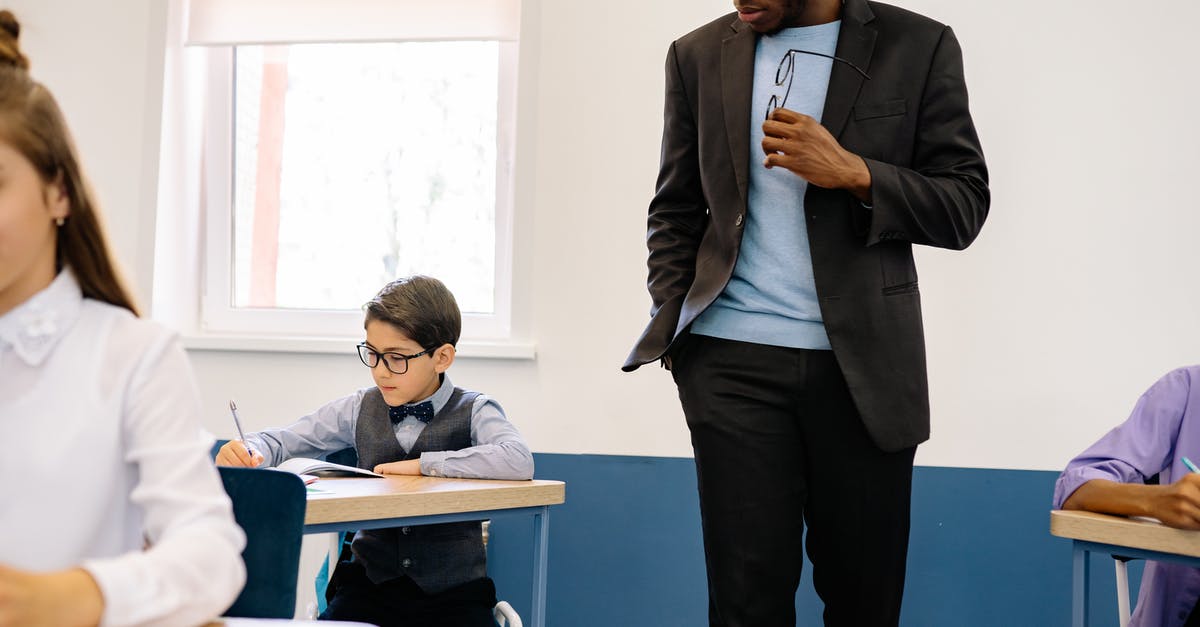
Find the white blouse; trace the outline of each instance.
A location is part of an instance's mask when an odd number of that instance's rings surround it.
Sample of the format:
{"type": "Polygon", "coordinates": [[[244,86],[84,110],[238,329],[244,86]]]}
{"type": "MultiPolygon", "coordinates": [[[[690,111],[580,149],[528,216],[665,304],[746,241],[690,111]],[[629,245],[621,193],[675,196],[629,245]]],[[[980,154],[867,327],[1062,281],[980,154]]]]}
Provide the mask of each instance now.
{"type": "Polygon", "coordinates": [[[232,517],[231,506],[208,454],[212,439],[200,429],[198,394],[188,360],[174,335],[153,322],[137,318],[125,310],[83,296],[71,271],[63,271],[47,288],[0,318],[0,438],[5,450],[0,456],[0,474],[5,486],[0,499],[0,565],[44,572],[81,565],[94,577],[105,599],[103,625],[197,625],[223,612],[240,592],[246,574],[239,554],[246,540],[232,517]]]}

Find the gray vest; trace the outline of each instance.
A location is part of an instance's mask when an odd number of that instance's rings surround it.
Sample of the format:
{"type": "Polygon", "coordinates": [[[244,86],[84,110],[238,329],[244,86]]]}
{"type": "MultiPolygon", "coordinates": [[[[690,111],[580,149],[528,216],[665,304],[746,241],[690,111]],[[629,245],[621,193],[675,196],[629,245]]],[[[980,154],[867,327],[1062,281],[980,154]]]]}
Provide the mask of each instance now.
{"type": "MultiPolygon", "coordinates": [[[[481,522],[475,521],[358,531],[352,543],[353,558],[362,564],[369,578],[377,584],[402,576],[409,576],[424,592],[433,594],[486,576],[486,555],[483,543],[481,522]]],[[[446,404],[424,428],[410,451],[406,453],[397,441],[386,405],[378,388],[364,394],[356,426],[355,441],[360,468],[373,469],[376,464],[419,458],[422,452],[459,450],[471,446],[471,411],[478,393],[455,388],[446,404]]]]}

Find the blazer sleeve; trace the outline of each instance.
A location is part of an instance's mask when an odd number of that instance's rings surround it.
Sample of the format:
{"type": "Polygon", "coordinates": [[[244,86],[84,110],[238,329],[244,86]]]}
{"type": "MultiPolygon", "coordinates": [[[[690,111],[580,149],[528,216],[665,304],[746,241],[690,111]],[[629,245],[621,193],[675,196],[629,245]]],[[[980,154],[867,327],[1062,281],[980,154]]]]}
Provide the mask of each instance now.
{"type": "Polygon", "coordinates": [[[867,246],[883,240],[900,240],[918,244],[954,249],[965,249],[977,236],[987,216],[990,199],[987,170],[978,137],[970,114],[960,46],[952,30],[945,26],[933,55],[921,100],[912,167],[906,168],[865,158],[872,180],[872,199],[871,220],[867,235],[867,246]]]}
{"type": "Polygon", "coordinates": [[[666,90],[660,166],[655,193],[649,205],[647,242],[648,250],[648,290],[652,299],[652,316],[666,302],[687,293],[695,277],[695,264],[700,241],[707,223],[707,206],[702,190],[698,157],[698,138],[696,121],[679,65],[675,43],[668,50],[666,62],[666,90]]]}

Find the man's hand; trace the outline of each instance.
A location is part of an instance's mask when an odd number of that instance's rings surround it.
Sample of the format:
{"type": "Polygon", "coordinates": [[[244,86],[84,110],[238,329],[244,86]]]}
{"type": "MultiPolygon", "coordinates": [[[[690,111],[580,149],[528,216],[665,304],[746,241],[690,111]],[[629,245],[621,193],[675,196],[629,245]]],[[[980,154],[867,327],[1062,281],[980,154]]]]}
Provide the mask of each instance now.
{"type": "Polygon", "coordinates": [[[50,573],[33,573],[19,570],[0,565],[0,627],[20,626],[25,627],[93,626],[99,624],[104,605],[101,591],[90,575],[80,568],[50,573]]]}
{"type": "Polygon", "coordinates": [[[1200,474],[1189,473],[1170,485],[1162,486],[1156,491],[1149,504],[1149,515],[1158,519],[1168,526],[1186,529],[1200,529],[1200,474]]]}
{"type": "Polygon", "coordinates": [[[215,462],[218,466],[227,466],[257,468],[263,461],[263,456],[256,451],[252,455],[240,440],[231,440],[220,448],[216,457],[215,462]]]}
{"type": "Polygon", "coordinates": [[[421,475],[420,464],[419,459],[401,461],[381,464],[375,466],[374,472],[381,474],[404,475],[421,475]]]}
{"type": "Polygon", "coordinates": [[[869,203],[871,199],[870,187],[871,177],[870,172],[862,158],[844,149],[830,133],[814,118],[786,109],[774,109],[763,126],[764,136],[762,147],[765,154],[764,164],[766,168],[782,167],[807,180],[810,184],[829,189],[845,189],[863,202],[869,203]]]}

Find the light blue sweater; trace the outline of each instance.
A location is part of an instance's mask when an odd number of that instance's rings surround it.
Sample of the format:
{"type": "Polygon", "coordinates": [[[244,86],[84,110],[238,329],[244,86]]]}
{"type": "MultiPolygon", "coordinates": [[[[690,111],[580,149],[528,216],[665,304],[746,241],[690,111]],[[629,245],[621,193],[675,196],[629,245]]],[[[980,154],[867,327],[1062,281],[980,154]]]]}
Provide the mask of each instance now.
{"type": "Polygon", "coordinates": [[[821,120],[833,61],[824,57],[792,53],[793,73],[789,77],[787,61],[778,74],[783,84],[776,85],[777,70],[790,49],[807,50],[833,56],[840,28],[839,21],[815,26],[785,29],[776,34],[760,36],[756,51],[750,125],[750,173],[747,211],[740,252],[731,278],[722,294],[692,325],[692,333],[735,340],[795,348],[826,349],[831,348],[822,320],[815,287],[804,210],[805,180],[784,168],[765,169],[761,145],[764,135],[762,127],[772,94],[787,108],[821,120]]]}

